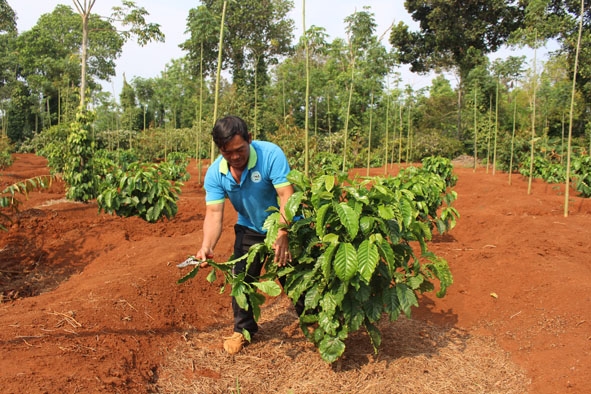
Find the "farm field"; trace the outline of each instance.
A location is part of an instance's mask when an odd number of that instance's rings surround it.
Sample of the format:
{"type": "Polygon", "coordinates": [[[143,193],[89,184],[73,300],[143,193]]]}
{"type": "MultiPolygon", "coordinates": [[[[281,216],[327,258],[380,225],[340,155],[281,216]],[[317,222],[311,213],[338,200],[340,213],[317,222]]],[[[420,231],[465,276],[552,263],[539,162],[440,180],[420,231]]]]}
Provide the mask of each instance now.
{"type": "MultiPolygon", "coordinates": [[[[454,205],[461,215],[456,228],[446,235],[435,237],[430,250],[448,260],[455,280],[444,299],[438,299],[432,293],[424,295],[411,318],[380,324],[383,338],[380,354],[375,355],[367,337],[361,333],[350,336],[344,358],[333,366],[327,365],[302,335],[285,297],[272,298],[263,306],[260,331],[252,344],[234,358],[223,353],[222,338],[231,334],[231,311],[229,294],[206,282],[204,272],[182,286],[175,283],[182,273],[175,265],[194,252],[201,243],[201,227],[205,206],[194,160],[190,165],[191,179],[184,185],[176,218],[151,225],[138,218],[121,218],[99,213],[95,203],[84,204],[65,201],[63,184],[56,182],[48,189],[30,194],[9,231],[0,233],[0,392],[5,393],[508,393],[591,393],[591,201],[572,195],[569,218],[563,217],[563,187],[534,181],[531,195],[527,195],[527,180],[516,173],[510,186],[505,173],[487,173],[485,167],[474,170],[458,160],[455,164],[458,199],[454,205]]],[[[16,154],[14,164],[0,173],[0,187],[48,172],[45,159],[31,154],[16,154]]],[[[216,259],[228,258],[232,250],[234,215],[230,207],[225,218],[225,230],[216,250],[216,259]]],[[[385,173],[382,168],[372,170],[372,176],[385,173]]]]}

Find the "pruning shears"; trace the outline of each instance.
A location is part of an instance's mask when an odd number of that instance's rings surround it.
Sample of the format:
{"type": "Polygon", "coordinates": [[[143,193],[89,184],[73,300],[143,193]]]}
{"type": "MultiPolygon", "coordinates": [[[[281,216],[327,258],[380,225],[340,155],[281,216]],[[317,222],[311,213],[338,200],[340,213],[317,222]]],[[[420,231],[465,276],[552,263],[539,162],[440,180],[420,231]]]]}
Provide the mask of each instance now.
{"type": "Polygon", "coordinates": [[[195,259],[195,257],[193,256],[191,256],[186,259],[186,260],[179,264],[177,264],[177,267],[180,268],[184,268],[190,266],[199,265],[204,262],[201,260],[195,259]]]}

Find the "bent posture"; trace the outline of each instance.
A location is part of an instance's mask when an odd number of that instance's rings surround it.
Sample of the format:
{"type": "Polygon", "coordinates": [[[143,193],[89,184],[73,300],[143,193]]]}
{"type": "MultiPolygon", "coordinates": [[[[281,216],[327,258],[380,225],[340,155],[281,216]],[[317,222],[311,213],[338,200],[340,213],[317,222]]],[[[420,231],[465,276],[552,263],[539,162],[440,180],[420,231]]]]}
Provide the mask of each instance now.
{"type": "MultiPolygon", "coordinates": [[[[285,204],[293,193],[293,188],[287,178],[290,168],[284,153],[276,144],[263,141],[253,141],[246,124],[241,118],[234,116],[226,116],[217,121],[212,132],[213,141],[222,153],[212,164],[206,173],[204,185],[206,192],[206,213],[203,225],[203,241],[200,249],[194,256],[199,259],[213,258],[213,250],[221,235],[224,210],[224,202],[227,197],[238,214],[235,232],[234,256],[239,257],[245,254],[251,246],[264,241],[266,231],[263,227],[271,206],[278,207],[283,217],[285,204]]],[[[244,345],[245,339],[242,333],[246,329],[252,337],[259,330],[251,309],[245,310],[239,307],[234,298],[232,304],[234,319],[234,334],[224,341],[224,349],[231,354],[239,352],[244,345]]],[[[274,245],[276,263],[283,267],[291,258],[286,230],[280,230],[274,245]]],[[[257,259],[249,267],[247,280],[253,280],[261,274],[263,262],[257,259]]],[[[234,273],[244,272],[246,268],[246,259],[235,264],[234,273]]],[[[299,316],[303,310],[303,303],[299,301],[295,308],[299,316]]]]}

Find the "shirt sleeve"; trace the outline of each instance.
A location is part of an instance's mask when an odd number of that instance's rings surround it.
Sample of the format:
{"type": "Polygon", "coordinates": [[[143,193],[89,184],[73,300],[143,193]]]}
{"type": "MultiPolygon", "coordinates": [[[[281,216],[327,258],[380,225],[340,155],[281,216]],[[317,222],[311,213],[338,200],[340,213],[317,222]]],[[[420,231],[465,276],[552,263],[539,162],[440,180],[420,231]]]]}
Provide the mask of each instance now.
{"type": "Polygon", "coordinates": [[[219,170],[219,166],[214,163],[207,171],[204,181],[204,188],[206,192],[205,199],[207,205],[223,203],[226,197],[226,194],[223,188],[222,183],[221,174],[219,170]]]}
{"type": "Polygon", "coordinates": [[[272,183],[275,188],[278,188],[290,185],[290,183],[287,178],[290,171],[290,167],[287,159],[283,151],[278,146],[274,146],[273,153],[274,154],[270,155],[272,161],[269,166],[270,170],[270,175],[272,183]]]}

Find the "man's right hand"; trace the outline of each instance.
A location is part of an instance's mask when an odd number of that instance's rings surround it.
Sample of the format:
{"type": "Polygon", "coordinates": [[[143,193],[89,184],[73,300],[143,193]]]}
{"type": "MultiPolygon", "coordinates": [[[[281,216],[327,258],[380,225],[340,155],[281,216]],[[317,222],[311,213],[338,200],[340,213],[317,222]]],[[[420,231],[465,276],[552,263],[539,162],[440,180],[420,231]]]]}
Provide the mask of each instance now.
{"type": "Polygon", "coordinates": [[[207,259],[212,259],[214,256],[213,250],[211,248],[203,247],[195,254],[195,259],[199,261],[202,261],[200,265],[200,268],[205,268],[209,266],[208,262],[207,264],[207,259]]]}

